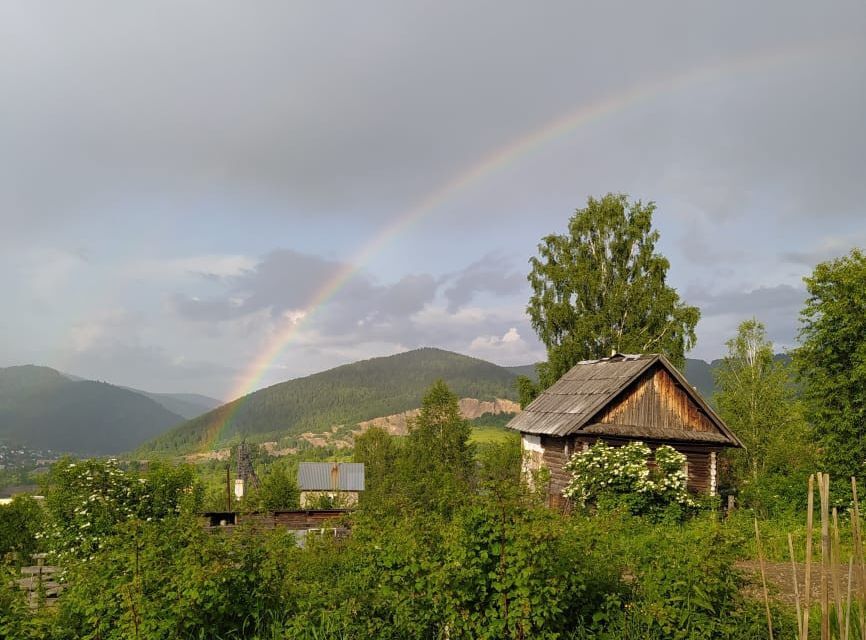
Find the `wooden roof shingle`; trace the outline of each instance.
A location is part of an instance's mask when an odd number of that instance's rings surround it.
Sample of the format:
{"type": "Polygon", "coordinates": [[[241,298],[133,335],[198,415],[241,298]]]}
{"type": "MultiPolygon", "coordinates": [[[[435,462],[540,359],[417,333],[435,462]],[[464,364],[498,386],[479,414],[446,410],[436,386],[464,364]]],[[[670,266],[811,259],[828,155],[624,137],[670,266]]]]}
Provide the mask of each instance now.
{"type": "Polygon", "coordinates": [[[615,354],[609,358],[579,362],[509,422],[509,428],[525,433],[560,437],[577,433],[686,442],[704,442],[739,447],[743,445],[675,367],[661,354],[615,354]],[[676,427],[641,425],[601,424],[592,420],[645,372],[655,365],[661,366],[668,371],[717,428],[716,432],[697,432],[676,427]]]}

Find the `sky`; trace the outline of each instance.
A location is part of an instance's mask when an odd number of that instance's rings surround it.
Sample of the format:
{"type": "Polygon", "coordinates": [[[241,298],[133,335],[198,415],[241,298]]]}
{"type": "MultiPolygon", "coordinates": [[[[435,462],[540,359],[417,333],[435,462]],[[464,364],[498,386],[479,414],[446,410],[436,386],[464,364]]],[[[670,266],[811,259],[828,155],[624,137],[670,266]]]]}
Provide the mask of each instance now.
{"type": "Polygon", "coordinates": [[[817,263],[866,245],[866,10],[862,0],[737,2],[287,2],[17,2],[0,0],[0,367],[34,362],[81,376],[161,392],[195,392],[229,400],[256,388],[360,359],[434,345],[506,365],[527,364],[545,357],[526,317],[528,262],[543,235],[565,232],[569,217],[591,197],[614,191],[657,204],[658,250],[670,260],[669,284],[703,312],[692,357],[718,359],[742,320],[757,316],[780,351],[795,345],[806,277],[817,263]]]}

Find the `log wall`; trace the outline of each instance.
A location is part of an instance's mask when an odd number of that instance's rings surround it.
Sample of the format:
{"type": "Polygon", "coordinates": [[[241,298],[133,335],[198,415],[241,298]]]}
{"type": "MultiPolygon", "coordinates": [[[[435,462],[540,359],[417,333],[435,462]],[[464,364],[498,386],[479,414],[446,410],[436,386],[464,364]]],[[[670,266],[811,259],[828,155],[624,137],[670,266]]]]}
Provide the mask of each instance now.
{"type": "MultiPolygon", "coordinates": [[[[563,506],[565,502],[562,493],[571,479],[570,473],[564,466],[572,454],[601,440],[610,446],[622,446],[628,443],[628,439],[621,439],[578,436],[561,437],[541,436],[541,443],[544,449],[540,462],[550,471],[550,481],[548,495],[551,506],[563,506]]],[[[711,453],[719,454],[721,448],[709,445],[668,443],[675,449],[686,456],[688,468],[688,480],[687,485],[690,492],[697,494],[709,494],[715,487],[711,477],[711,453]]],[[[664,443],[646,443],[653,449],[664,443]]]]}

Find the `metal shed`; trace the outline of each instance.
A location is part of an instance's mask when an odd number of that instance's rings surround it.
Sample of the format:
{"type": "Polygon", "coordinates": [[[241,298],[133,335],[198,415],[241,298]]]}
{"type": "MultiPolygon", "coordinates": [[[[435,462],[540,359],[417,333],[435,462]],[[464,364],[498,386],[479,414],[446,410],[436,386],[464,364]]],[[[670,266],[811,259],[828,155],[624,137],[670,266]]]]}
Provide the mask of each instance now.
{"type": "Polygon", "coordinates": [[[365,487],[364,463],[299,463],[298,478],[299,488],[303,491],[363,491],[365,487]]]}

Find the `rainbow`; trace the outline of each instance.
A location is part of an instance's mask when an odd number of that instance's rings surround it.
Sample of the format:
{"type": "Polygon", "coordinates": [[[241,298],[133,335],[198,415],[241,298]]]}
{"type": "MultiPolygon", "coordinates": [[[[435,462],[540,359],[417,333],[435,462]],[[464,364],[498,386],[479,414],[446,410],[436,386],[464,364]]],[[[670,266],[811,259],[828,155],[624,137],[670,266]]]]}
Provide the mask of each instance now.
{"type": "Polygon", "coordinates": [[[382,248],[441,205],[465,192],[468,188],[548,144],[573,133],[587,126],[663,95],[675,92],[708,81],[740,74],[763,72],[777,66],[787,65],[823,53],[835,53],[853,43],[837,40],[753,53],[694,68],[676,75],[642,83],[567,113],[493,151],[429,194],[410,209],[398,215],[366,244],[311,297],[304,309],[288,327],[277,333],[261,352],[249,363],[230,396],[237,399],[213,413],[204,443],[207,448],[219,439],[243,404],[244,398],[259,387],[261,379],[286,346],[291,343],[303,325],[310,322],[316,313],[382,248]]]}

